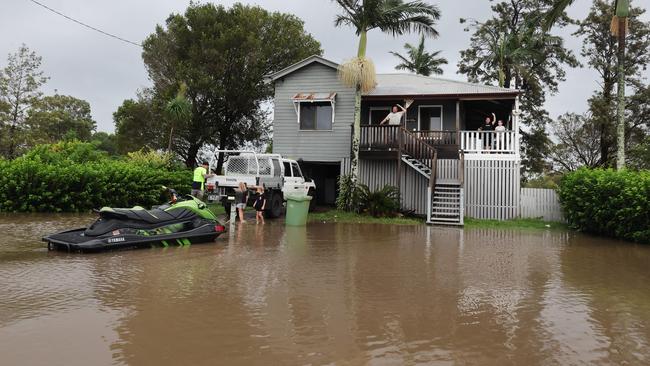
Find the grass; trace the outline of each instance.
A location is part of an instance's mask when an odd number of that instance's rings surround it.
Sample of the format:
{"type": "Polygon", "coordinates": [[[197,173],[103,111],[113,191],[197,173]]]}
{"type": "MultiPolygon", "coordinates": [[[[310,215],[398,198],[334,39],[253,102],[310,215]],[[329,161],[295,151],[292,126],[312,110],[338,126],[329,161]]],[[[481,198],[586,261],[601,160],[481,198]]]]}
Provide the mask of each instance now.
{"type": "Polygon", "coordinates": [[[368,215],[364,215],[342,211],[334,210],[328,210],[330,211],[318,212],[313,212],[309,214],[308,219],[311,222],[343,223],[376,223],[383,224],[406,225],[420,225],[424,223],[424,220],[415,218],[405,217],[400,217],[390,218],[384,217],[376,218],[368,215]]]}
{"type": "Polygon", "coordinates": [[[556,222],[548,222],[537,218],[515,219],[502,221],[496,220],[490,220],[469,218],[465,218],[465,228],[484,228],[507,229],[541,229],[564,230],[568,229],[567,224],[556,222]]]}
{"type": "MultiPolygon", "coordinates": [[[[347,223],[372,223],[402,225],[423,225],[425,220],[411,217],[377,218],[371,216],[335,210],[329,210],[327,211],[310,213],[308,218],[310,222],[347,223]]],[[[547,222],[540,219],[533,218],[506,220],[506,221],[465,218],[465,228],[483,228],[506,229],[540,229],[565,230],[569,228],[566,224],[555,222],[547,222]]]]}

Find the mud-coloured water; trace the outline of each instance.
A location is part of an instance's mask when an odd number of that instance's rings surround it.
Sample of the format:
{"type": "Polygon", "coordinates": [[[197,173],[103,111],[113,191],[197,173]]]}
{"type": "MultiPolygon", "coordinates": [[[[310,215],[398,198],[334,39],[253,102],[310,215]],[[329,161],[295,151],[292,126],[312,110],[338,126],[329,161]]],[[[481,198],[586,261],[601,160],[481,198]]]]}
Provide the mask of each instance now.
{"type": "Polygon", "coordinates": [[[0,364],[7,365],[413,365],[650,365],[650,247],[555,231],[515,231],[375,225],[311,224],[305,228],[286,228],[278,221],[257,226],[253,222],[224,235],[213,244],[84,255],[47,252],[39,237],[64,228],[82,226],[93,218],[88,216],[0,216],[0,364]]]}

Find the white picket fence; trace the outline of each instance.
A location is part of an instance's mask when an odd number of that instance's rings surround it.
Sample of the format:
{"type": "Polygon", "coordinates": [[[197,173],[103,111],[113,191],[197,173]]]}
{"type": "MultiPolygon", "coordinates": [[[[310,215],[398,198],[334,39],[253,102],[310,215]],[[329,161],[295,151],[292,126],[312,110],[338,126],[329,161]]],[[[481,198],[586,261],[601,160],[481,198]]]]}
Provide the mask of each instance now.
{"type": "Polygon", "coordinates": [[[556,191],[552,189],[528,188],[521,188],[520,201],[520,217],[525,218],[536,218],[541,217],[546,221],[567,222],[563,214],[558,195],[556,191]]]}

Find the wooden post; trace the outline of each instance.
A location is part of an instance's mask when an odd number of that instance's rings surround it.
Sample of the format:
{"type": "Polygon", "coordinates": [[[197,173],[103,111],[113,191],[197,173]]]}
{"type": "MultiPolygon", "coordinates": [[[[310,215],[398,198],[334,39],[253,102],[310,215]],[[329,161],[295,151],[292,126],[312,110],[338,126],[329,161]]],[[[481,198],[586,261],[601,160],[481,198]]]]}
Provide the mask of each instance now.
{"type": "MultiPolygon", "coordinates": [[[[402,162],[403,140],[403,127],[400,127],[398,131],[398,141],[397,164],[397,186],[400,192],[400,201],[401,201],[401,178],[402,162]]],[[[401,202],[400,202],[400,206],[401,206],[401,202]]]]}
{"type": "Polygon", "coordinates": [[[457,100],[456,103],[456,144],[460,144],[460,100],[457,100]]]}

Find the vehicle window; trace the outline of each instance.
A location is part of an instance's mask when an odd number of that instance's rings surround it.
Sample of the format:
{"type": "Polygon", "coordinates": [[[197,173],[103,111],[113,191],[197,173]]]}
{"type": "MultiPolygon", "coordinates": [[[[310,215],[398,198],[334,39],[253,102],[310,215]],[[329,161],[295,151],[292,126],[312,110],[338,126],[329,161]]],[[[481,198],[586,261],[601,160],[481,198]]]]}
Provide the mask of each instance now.
{"type": "Polygon", "coordinates": [[[302,174],[299,167],[297,163],[293,163],[291,164],[293,171],[293,176],[296,177],[302,177],[302,174]]]}
{"type": "Polygon", "coordinates": [[[288,162],[283,162],[284,172],[284,176],[287,177],[291,177],[291,168],[288,162]]]}

